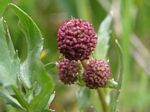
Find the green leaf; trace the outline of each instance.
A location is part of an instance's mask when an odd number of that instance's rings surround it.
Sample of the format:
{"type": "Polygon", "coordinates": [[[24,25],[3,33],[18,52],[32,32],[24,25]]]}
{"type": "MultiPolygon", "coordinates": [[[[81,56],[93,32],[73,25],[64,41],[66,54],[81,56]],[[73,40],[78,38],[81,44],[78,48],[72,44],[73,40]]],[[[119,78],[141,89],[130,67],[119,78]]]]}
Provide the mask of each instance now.
{"type": "Polygon", "coordinates": [[[2,15],[4,11],[7,6],[7,4],[11,1],[9,0],[0,0],[0,17],[2,15]]]}
{"type": "Polygon", "coordinates": [[[17,108],[19,108],[23,110],[24,110],[24,109],[16,99],[11,96],[11,94],[8,89],[0,87],[0,91],[1,89],[0,93],[0,97],[4,98],[8,104],[10,104],[17,108]]]}
{"type": "Polygon", "coordinates": [[[40,92],[37,96],[36,95],[32,101],[31,100],[30,107],[34,110],[32,111],[39,112],[43,111],[43,109],[47,106],[50,96],[50,95],[52,92],[53,85],[51,80],[44,68],[44,67],[39,61],[35,61],[35,63],[33,63],[32,69],[34,72],[34,74],[38,74],[37,79],[37,80],[41,86],[40,91],[40,92]]]}
{"type": "Polygon", "coordinates": [[[16,14],[19,18],[20,22],[19,22],[22,29],[25,35],[27,42],[27,57],[23,64],[21,66],[21,72],[20,79],[25,83],[28,88],[31,88],[33,84],[37,82],[37,87],[39,91],[40,92],[36,93],[38,91],[34,91],[36,94],[33,93],[33,97],[30,103],[30,107],[32,111],[39,112],[43,111],[47,104],[51,93],[53,88],[52,81],[45,70],[43,64],[42,64],[39,59],[41,50],[42,52],[43,44],[43,40],[42,35],[39,29],[35,23],[31,18],[31,17],[27,15],[24,11],[15,5],[13,4],[9,4],[9,6],[16,14]]]}
{"type": "Polygon", "coordinates": [[[22,106],[26,108],[28,111],[28,112],[32,112],[31,111],[28,104],[25,99],[25,97],[24,99],[18,89],[14,86],[12,86],[13,91],[15,92],[15,96],[14,96],[22,106]]]}
{"type": "MultiPolygon", "coordinates": [[[[10,32],[9,34],[9,29],[5,20],[4,21],[4,26],[6,34],[5,32],[5,34],[8,47],[10,53],[10,57],[13,57],[11,58],[17,60],[18,64],[17,62],[18,66],[20,64],[19,61],[18,55],[16,50],[15,52],[15,47],[14,49],[13,43],[11,39],[10,32]]],[[[18,69],[19,69],[19,68],[18,67],[18,69]]]]}
{"type": "Polygon", "coordinates": [[[21,24],[19,24],[21,28],[24,33],[27,43],[27,57],[25,61],[21,66],[21,74],[20,76],[22,80],[23,80],[26,85],[26,86],[30,88],[32,84],[31,83],[33,82],[30,82],[36,80],[30,77],[34,74],[32,74],[31,65],[32,65],[31,63],[34,59],[39,58],[40,53],[43,47],[43,40],[42,35],[39,29],[35,23],[27,13],[26,13],[21,9],[15,5],[11,3],[10,2],[9,6],[16,14],[19,18],[20,22],[19,23],[21,24]]]}
{"type": "Polygon", "coordinates": [[[9,38],[9,32],[5,32],[5,30],[3,24],[3,18],[1,18],[0,21],[0,46],[1,44],[0,51],[1,52],[0,59],[0,83],[5,87],[11,85],[16,85],[16,78],[19,73],[19,60],[20,59],[16,58],[16,54],[12,46],[11,45],[12,42],[10,36],[9,38]],[[7,35],[8,37],[6,41],[5,35],[7,35]],[[8,39],[8,44],[7,42],[8,39]]]}
{"type": "Polygon", "coordinates": [[[9,87],[13,85],[13,86],[17,86],[16,82],[16,78],[20,72],[20,68],[19,59],[17,56],[17,53],[16,53],[14,48],[12,42],[7,25],[3,18],[1,18],[0,21],[0,46],[1,44],[0,51],[1,52],[0,59],[0,78],[1,76],[0,81],[1,85],[0,90],[0,96],[4,98],[5,99],[7,103],[11,104],[16,107],[19,108],[23,109],[23,108],[19,102],[14,98],[11,96],[15,94],[9,91],[11,90],[7,88],[11,88],[9,87]]]}
{"type": "Polygon", "coordinates": [[[96,47],[95,52],[95,58],[100,59],[106,59],[107,52],[109,47],[108,43],[109,43],[110,36],[109,35],[110,31],[109,27],[110,28],[112,20],[112,16],[110,15],[108,15],[103,21],[100,26],[98,33],[98,38],[96,47]]]}
{"type": "Polygon", "coordinates": [[[28,16],[25,12],[15,5],[11,3],[11,4],[8,5],[9,8],[13,10],[18,17],[19,19],[19,24],[25,36],[27,45],[27,56],[24,62],[21,64],[18,57],[17,53],[16,53],[9,33],[8,28],[6,24],[3,25],[3,18],[0,19],[0,42],[1,48],[0,46],[0,51],[2,54],[0,56],[0,83],[2,88],[0,88],[0,95],[4,98],[9,102],[11,102],[11,104],[16,105],[21,108],[25,109],[29,112],[34,112],[32,111],[39,112],[43,112],[46,107],[48,103],[53,87],[53,83],[40,60],[40,52],[42,51],[43,45],[43,40],[42,35],[39,29],[30,16],[28,16]],[[24,92],[19,88],[18,88],[16,83],[18,80],[18,85],[24,88],[26,92],[24,92]],[[12,90],[12,94],[8,91],[6,91],[6,87],[10,86],[12,90]],[[36,89],[31,90],[33,89],[35,85],[36,89]],[[31,95],[26,95],[26,94],[30,94],[31,95]],[[6,36],[7,38],[4,37],[6,36]]]}

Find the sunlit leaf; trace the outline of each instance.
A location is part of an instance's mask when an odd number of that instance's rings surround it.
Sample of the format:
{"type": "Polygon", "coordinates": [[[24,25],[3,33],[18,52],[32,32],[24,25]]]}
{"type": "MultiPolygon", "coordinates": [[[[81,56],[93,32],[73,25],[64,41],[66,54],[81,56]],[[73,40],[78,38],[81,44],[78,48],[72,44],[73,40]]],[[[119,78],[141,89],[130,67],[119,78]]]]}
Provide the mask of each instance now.
{"type": "Polygon", "coordinates": [[[103,21],[100,26],[98,33],[98,38],[96,47],[95,52],[95,57],[98,59],[106,59],[107,52],[109,47],[108,42],[109,44],[110,35],[109,37],[111,23],[112,21],[112,16],[110,15],[108,15],[103,21]]]}

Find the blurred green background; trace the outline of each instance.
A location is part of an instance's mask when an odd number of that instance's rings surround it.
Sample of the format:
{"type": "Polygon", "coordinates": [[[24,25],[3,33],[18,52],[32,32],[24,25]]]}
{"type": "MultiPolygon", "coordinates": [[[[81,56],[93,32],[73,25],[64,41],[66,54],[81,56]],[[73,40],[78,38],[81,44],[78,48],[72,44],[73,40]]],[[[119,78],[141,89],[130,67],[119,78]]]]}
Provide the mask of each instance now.
{"type": "MultiPolygon", "coordinates": [[[[0,0],[0,12],[2,12],[2,4],[7,1],[14,3],[30,15],[40,28],[44,38],[44,49],[41,55],[41,58],[44,64],[51,62],[58,61],[59,57],[59,53],[57,47],[56,39],[57,34],[57,30],[60,24],[65,20],[73,17],[78,18],[85,19],[92,23],[97,32],[100,24],[105,17],[111,12],[113,19],[111,30],[110,48],[109,50],[108,57],[110,61],[111,66],[112,76],[115,76],[117,69],[117,56],[116,49],[114,43],[114,39],[118,38],[123,48],[124,58],[124,72],[123,85],[122,89],[118,108],[119,112],[149,112],[150,110],[150,50],[150,0],[0,0]]],[[[61,83],[58,79],[57,74],[57,69],[54,67],[50,69],[48,65],[46,68],[47,70],[53,78],[55,83],[55,99],[50,107],[58,112],[78,112],[79,108],[84,112],[101,112],[101,105],[97,98],[97,95],[94,90],[90,91],[82,87],[82,91],[76,86],[66,86],[61,83]],[[82,94],[76,96],[79,91],[82,94]],[[84,94],[82,92],[83,90],[84,94]]],[[[17,25],[18,19],[11,11],[8,11],[4,14],[8,23],[14,44],[15,48],[19,50],[19,55],[22,61],[24,60],[26,51],[26,44],[23,37],[24,36],[17,25]]],[[[4,101],[0,98],[0,112],[14,112],[19,111],[13,109],[13,107],[6,105],[4,101]]]]}

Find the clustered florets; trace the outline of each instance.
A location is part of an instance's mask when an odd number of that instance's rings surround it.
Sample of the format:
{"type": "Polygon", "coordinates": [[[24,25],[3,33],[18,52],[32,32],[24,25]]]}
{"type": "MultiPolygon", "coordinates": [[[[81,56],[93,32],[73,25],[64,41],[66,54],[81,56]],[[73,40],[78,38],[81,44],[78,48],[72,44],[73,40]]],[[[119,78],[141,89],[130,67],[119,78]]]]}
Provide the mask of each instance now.
{"type": "MultiPolygon", "coordinates": [[[[73,84],[78,78],[78,74],[80,70],[79,64],[81,64],[84,61],[88,59],[92,52],[95,48],[97,39],[95,30],[94,29],[91,24],[84,20],[78,19],[73,18],[73,19],[68,20],[63,23],[58,30],[57,39],[58,48],[65,58],[59,61],[58,68],[58,75],[60,80],[65,84],[73,84]],[[80,63],[79,63],[80,60],[82,62],[80,63]]],[[[94,59],[92,60],[90,59],[88,64],[87,62],[85,66],[83,66],[84,70],[82,78],[85,83],[85,85],[91,89],[96,89],[96,88],[104,86],[107,82],[110,76],[110,68],[107,62],[103,60],[98,60],[94,59]]]]}
{"type": "Polygon", "coordinates": [[[89,57],[91,53],[94,49],[96,45],[96,39],[97,41],[96,32],[95,33],[94,29],[91,24],[84,20],[78,19],[73,18],[73,19],[68,20],[64,22],[61,26],[58,31],[57,37],[58,48],[60,51],[65,57],[66,58],[70,60],[80,60],[89,59],[89,57]]]}
{"type": "Polygon", "coordinates": [[[85,69],[83,74],[83,78],[85,82],[87,87],[91,88],[91,89],[100,87],[104,86],[107,82],[109,78],[110,74],[110,70],[109,66],[107,62],[103,60],[97,60],[93,59],[95,60],[90,60],[85,69]]]}
{"type": "Polygon", "coordinates": [[[58,70],[59,74],[58,72],[59,76],[59,79],[65,84],[72,84],[77,80],[77,76],[79,72],[80,68],[79,70],[79,65],[75,60],[71,60],[71,61],[67,59],[63,59],[59,61],[58,67],[59,71],[58,70]]]}

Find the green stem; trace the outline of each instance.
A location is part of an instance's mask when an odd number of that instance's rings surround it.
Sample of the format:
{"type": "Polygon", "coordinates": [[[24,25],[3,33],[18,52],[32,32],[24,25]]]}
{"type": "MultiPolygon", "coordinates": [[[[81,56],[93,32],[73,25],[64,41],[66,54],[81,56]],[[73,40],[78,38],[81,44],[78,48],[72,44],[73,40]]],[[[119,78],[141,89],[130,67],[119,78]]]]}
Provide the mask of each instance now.
{"type": "Polygon", "coordinates": [[[109,108],[108,110],[108,106],[105,100],[105,95],[103,93],[102,89],[97,89],[98,96],[100,101],[102,105],[103,112],[108,112],[109,108]]]}

